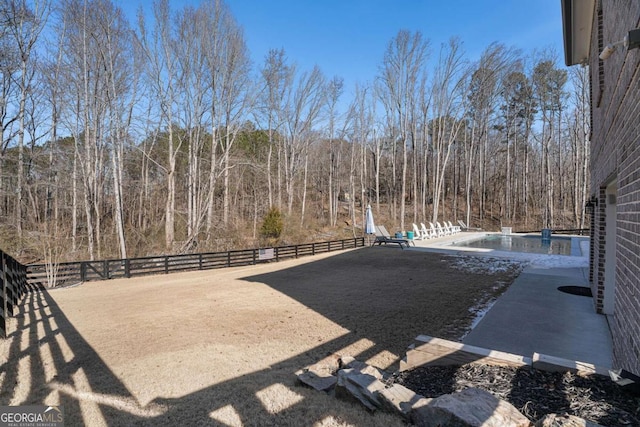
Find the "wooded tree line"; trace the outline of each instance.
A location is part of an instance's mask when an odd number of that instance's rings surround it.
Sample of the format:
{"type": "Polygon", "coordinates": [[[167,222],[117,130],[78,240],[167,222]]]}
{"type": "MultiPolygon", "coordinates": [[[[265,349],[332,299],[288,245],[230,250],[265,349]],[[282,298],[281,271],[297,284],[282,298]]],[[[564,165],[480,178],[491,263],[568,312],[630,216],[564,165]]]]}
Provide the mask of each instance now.
{"type": "Polygon", "coordinates": [[[205,0],[198,6],[172,10],[168,0],[155,1],[149,16],[141,12],[132,23],[111,0],[5,0],[0,6],[0,223],[3,248],[29,259],[123,258],[154,253],[217,250],[260,245],[260,226],[270,208],[277,208],[285,218],[282,242],[362,234],[364,206],[372,204],[376,216],[390,228],[409,230],[412,222],[460,219],[493,230],[503,225],[522,229],[585,227],[584,204],[587,196],[590,131],[588,69],[557,67],[555,55],[547,51],[526,54],[498,43],[489,45],[477,61],[469,61],[458,38],[435,47],[419,32],[399,31],[386,47],[376,79],[347,89],[341,76],[326,77],[318,66],[303,70],[281,49],[272,49],[260,63],[252,63],[242,29],[223,0],[205,0]]]}

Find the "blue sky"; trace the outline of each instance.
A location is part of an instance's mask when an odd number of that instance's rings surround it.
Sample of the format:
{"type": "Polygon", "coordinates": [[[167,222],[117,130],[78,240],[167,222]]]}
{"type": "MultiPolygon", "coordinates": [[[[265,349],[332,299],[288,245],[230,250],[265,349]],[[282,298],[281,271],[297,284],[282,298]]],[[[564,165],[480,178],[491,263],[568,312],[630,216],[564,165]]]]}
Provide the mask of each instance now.
{"type": "MultiPolygon", "coordinates": [[[[558,65],[562,66],[562,32],[560,0],[537,0],[533,2],[518,0],[440,0],[226,0],[238,23],[244,28],[246,39],[254,62],[259,66],[270,48],[283,48],[291,62],[297,63],[300,68],[306,70],[318,64],[328,78],[337,75],[344,78],[346,93],[350,92],[357,81],[363,83],[374,79],[388,42],[402,29],[421,32],[431,43],[432,58],[436,58],[441,44],[453,36],[459,37],[469,60],[477,60],[483,49],[493,42],[498,42],[521,49],[525,53],[549,47],[554,48],[558,59],[558,65]]],[[[147,10],[152,6],[149,0],[113,0],[133,17],[134,9],[141,5],[147,10]]],[[[171,0],[174,10],[187,5],[197,5],[198,0],[171,0]]]]}

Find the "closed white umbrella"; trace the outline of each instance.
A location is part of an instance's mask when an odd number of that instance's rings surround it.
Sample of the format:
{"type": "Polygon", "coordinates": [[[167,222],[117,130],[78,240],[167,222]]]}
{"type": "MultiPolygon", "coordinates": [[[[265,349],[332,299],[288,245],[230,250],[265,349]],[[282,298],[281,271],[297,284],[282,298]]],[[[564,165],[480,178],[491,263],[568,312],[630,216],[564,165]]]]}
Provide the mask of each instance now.
{"type": "Polygon", "coordinates": [[[365,233],[368,234],[376,234],[375,227],[371,206],[369,204],[366,209],[365,222],[365,233]]]}

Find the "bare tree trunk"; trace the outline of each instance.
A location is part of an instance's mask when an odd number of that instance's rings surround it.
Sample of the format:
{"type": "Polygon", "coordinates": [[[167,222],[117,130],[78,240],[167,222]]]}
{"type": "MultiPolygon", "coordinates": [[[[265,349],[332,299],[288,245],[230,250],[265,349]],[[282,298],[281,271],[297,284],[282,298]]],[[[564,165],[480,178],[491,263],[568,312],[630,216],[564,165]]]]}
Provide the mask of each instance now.
{"type": "Polygon", "coordinates": [[[268,197],[268,202],[269,206],[273,206],[273,195],[272,172],[272,167],[273,145],[271,123],[269,123],[268,128],[269,140],[269,144],[267,157],[266,172],[267,179],[268,197]]]}
{"type": "Polygon", "coordinates": [[[327,193],[329,217],[329,224],[334,227],[334,218],[337,216],[333,209],[337,209],[337,206],[334,206],[334,186],[333,181],[334,167],[333,141],[332,135],[332,130],[330,130],[329,143],[329,150],[328,155],[329,159],[328,166],[328,174],[327,193]]]}
{"type": "Polygon", "coordinates": [[[168,163],[169,167],[166,173],[167,196],[165,206],[165,247],[168,251],[172,248],[175,240],[175,202],[176,188],[175,184],[176,160],[176,151],[174,148],[174,143],[173,126],[169,125],[168,152],[168,163]]]}
{"type": "MultiPolygon", "coordinates": [[[[509,124],[507,121],[506,126],[507,131],[506,152],[506,164],[505,187],[505,217],[510,219],[511,215],[511,158],[511,154],[509,137],[510,135],[509,128],[509,124]]],[[[508,118],[508,112],[507,115],[508,118]]]]}
{"type": "Polygon", "coordinates": [[[21,91],[19,113],[18,147],[17,178],[15,219],[16,223],[16,227],[20,248],[23,243],[22,210],[23,198],[24,157],[24,138],[25,102],[27,94],[26,87],[26,64],[23,59],[22,66],[21,91]]]}
{"type": "Polygon", "coordinates": [[[524,209],[525,227],[529,226],[528,225],[529,217],[529,193],[530,189],[529,184],[529,153],[528,146],[525,146],[524,161],[523,180],[523,184],[524,202],[523,200],[524,209]]]}
{"type": "MultiPolygon", "coordinates": [[[[223,194],[223,223],[226,227],[229,223],[230,205],[230,171],[231,167],[229,157],[229,149],[225,148],[224,158],[223,177],[223,187],[224,185],[223,194]]],[[[229,138],[227,138],[227,147],[229,144],[229,138]]]]}
{"type": "MultiPolygon", "coordinates": [[[[89,256],[91,261],[95,259],[94,239],[95,237],[91,204],[92,198],[92,189],[93,177],[91,170],[95,161],[92,156],[92,152],[90,148],[90,143],[95,135],[91,134],[89,106],[90,99],[89,82],[88,46],[87,45],[88,38],[87,23],[88,4],[85,0],[84,4],[82,22],[83,40],[82,63],[83,67],[84,99],[84,121],[85,125],[84,148],[84,160],[81,165],[83,165],[84,196],[84,204],[89,256]]],[[[78,144],[79,134],[76,138],[76,144],[78,144]]]]}
{"type": "Polygon", "coordinates": [[[349,181],[349,191],[352,196],[349,201],[349,212],[351,220],[351,227],[355,238],[355,230],[357,222],[357,218],[355,204],[355,195],[356,185],[355,181],[357,156],[356,153],[356,143],[351,143],[350,158],[349,181]]]}
{"type": "Polygon", "coordinates": [[[122,154],[117,147],[114,147],[112,155],[113,178],[114,192],[115,216],[120,252],[120,259],[127,259],[127,253],[124,226],[124,219],[122,201],[122,154]]]}
{"type": "MultiPolygon", "coordinates": [[[[209,196],[207,210],[207,225],[206,223],[207,241],[211,238],[213,225],[215,198],[214,196],[217,178],[217,162],[218,136],[216,128],[214,124],[211,129],[211,149],[210,156],[209,179],[208,188],[209,186],[209,196]]],[[[216,116],[214,112],[211,112],[212,116],[216,116]]],[[[269,148],[271,149],[271,144],[269,148]]]]}
{"type": "Polygon", "coordinates": [[[476,125],[475,120],[472,124],[472,130],[469,145],[467,149],[467,144],[465,144],[465,149],[467,154],[466,169],[465,185],[466,189],[465,193],[466,207],[466,213],[465,218],[467,226],[471,226],[470,222],[471,216],[471,199],[472,195],[471,191],[472,181],[472,173],[473,169],[475,148],[474,147],[476,125]]]}
{"type": "Polygon", "coordinates": [[[282,205],[282,192],[283,184],[282,180],[283,160],[285,156],[283,154],[284,148],[282,143],[278,144],[277,157],[277,167],[276,178],[277,188],[277,205],[280,209],[282,205]]]}
{"type": "Polygon", "coordinates": [[[305,214],[306,202],[307,190],[308,168],[308,150],[306,150],[304,156],[303,180],[302,189],[301,211],[300,218],[300,223],[302,227],[304,224],[305,214]]]}
{"type": "Polygon", "coordinates": [[[78,249],[77,240],[78,218],[78,178],[78,153],[77,149],[74,149],[73,160],[72,185],[72,228],[71,232],[72,238],[72,252],[75,254],[78,249]]]}
{"type": "Polygon", "coordinates": [[[374,163],[375,171],[375,195],[376,213],[379,213],[380,209],[380,174],[381,152],[380,147],[376,141],[376,146],[374,163]]]}

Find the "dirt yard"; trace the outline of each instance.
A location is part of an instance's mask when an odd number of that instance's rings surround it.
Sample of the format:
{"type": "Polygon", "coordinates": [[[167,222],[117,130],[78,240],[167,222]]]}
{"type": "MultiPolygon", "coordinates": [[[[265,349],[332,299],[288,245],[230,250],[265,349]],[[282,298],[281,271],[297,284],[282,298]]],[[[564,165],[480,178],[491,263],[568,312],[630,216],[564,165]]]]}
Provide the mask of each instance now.
{"type": "Polygon", "coordinates": [[[422,334],[457,340],[469,329],[474,316],[471,310],[504,291],[518,272],[512,263],[476,261],[471,257],[453,257],[432,253],[375,247],[247,267],[87,283],[74,287],[29,293],[22,311],[13,321],[13,335],[0,343],[0,405],[40,404],[63,405],[67,426],[84,425],[208,425],[237,426],[244,425],[383,426],[404,425],[398,417],[382,413],[370,414],[357,405],[337,400],[297,384],[293,372],[331,353],[350,355],[384,369],[395,370],[413,337],[422,334]]]}

